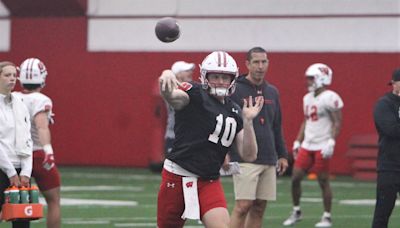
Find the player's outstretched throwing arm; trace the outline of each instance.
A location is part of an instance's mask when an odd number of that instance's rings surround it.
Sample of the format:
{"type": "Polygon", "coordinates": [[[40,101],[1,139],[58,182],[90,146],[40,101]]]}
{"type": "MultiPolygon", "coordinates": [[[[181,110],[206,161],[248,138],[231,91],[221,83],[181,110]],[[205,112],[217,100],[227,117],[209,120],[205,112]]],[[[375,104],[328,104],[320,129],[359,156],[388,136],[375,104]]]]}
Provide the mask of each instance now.
{"type": "Polygon", "coordinates": [[[236,138],[236,142],[237,150],[239,154],[245,162],[253,162],[257,157],[258,150],[255,133],[253,125],[253,120],[258,114],[261,110],[263,106],[264,102],[264,96],[259,96],[255,98],[255,102],[253,105],[253,98],[250,96],[248,100],[244,99],[244,104],[242,110],[243,125],[243,129],[237,134],[236,138]]]}
{"type": "Polygon", "coordinates": [[[181,86],[180,82],[177,80],[174,74],[171,70],[164,70],[159,78],[161,96],[176,110],[180,110],[186,106],[189,102],[189,97],[187,93],[182,90],[178,89],[179,86],[181,86]]]}

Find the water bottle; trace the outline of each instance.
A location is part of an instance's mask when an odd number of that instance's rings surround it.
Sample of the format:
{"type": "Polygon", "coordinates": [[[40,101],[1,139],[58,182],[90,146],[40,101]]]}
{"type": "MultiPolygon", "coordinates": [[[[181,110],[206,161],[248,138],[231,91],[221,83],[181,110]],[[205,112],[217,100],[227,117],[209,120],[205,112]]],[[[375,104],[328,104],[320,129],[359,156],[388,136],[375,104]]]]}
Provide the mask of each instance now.
{"type": "Polygon", "coordinates": [[[9,188],[9,203],[14,204],[18,204],[20,202],[20,198],[19,189],[15,186],[13,186],[9,188]]]}
{"type": "Polygon", "coordinates": [[[25,187],[22,187],[19,189],[20,193],[20,202],[24,204],[30,203],[29,202],[29,189],[25,187]]]}
{"type": "Polygon", "coordinates": [[[10,201],[10,195],[9,188],[6,188],[4,191],[4,203],[9,203],[10,201]]]}
{"type": "Polygon", "coordinates": [[[32,185],[29,190],[30,198],[30,202],[34,204],[39,203],[39,191],[37,187],[38,186],[32,185]]]}

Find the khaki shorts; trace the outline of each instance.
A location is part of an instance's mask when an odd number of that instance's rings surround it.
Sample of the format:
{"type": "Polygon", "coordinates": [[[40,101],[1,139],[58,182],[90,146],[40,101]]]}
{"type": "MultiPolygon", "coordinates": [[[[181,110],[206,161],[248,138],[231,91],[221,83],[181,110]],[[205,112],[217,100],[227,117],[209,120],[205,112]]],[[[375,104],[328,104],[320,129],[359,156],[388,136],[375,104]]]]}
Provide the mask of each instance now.
{"type": "Polygon", "coordinates": [[[241,173],[233,175],[234,188],[235,200],[253,200],[257,199],[264,200],[276,200],[276,167],[269,165],[264,165],[248,163],[240,163],[240,167],[241,173]]]}

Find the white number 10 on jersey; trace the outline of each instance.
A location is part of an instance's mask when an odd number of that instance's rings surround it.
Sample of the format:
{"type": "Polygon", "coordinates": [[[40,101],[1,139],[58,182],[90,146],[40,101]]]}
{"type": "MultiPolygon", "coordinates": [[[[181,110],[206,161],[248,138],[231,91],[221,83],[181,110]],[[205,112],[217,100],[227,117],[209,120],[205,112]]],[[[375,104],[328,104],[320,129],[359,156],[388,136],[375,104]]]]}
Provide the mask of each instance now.
{"type": "Polygon", "coordinates": [[[208,140],[216,144],[217,144],[221,137],[221,144],[226,147],[229,147],[232,143],[235,136],[237,125],[237,123],[235,119],[231,117],[227,117],[224,121],[222,113],[221,115],[220,113],[216,118],[217,121],[215,129],[213,133],[209,135],[209,136],[208,140]],[[224,131],[222,137],[220,136],[223,124],[224,125],[225,125],[224,131]]]}

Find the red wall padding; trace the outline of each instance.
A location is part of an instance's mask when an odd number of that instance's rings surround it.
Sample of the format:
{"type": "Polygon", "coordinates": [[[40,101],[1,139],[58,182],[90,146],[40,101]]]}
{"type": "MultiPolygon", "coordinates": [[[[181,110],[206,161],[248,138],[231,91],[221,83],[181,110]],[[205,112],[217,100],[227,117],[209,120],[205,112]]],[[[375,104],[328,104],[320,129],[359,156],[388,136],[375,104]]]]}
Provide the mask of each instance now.
{"type": "MultiPolygon", "coordinates": [[[[146,167],[151,160],[160,159],[153,151],[160,150],[162,141],[160,131],[160,125],[163,121],[154,114],[155,100],[153,89],[157,79],[163,69],[168,68],[176,60],[184,60],[199,63],[207,53],[92,53],[86,52],[87,32],[87,18],[18,18],[12,20],[12,46],[10,52],[0,54],[1,59],[19,63],[25,58],[35,56],[43,60],[49,71],[47,86],[43,92],[53,98],[56,123],[52,128],[54,146],[58,163],[68,165],[98,165],[146,167]]],[[[284,120],[284,128],[287,145],[290,149],[303,117],[302,110],[302,98],[306,91],[303,75],[305,68],[310,64],[316,62],[325,62],[334,69],[333,89],[341,95],[345,103],[343,127],[337,145],[336,153],[333,159],[333,172],[341,174],[349,173],[350,167],[346,157],[347,143],[353,134],[375,133],[372,117],[373,106],[378,97],[391,89],[386,84],[394,67],[400,67],[400,53],[270,53],[270,68],[266,79],[280,88],[284,120]]],[[[231,53],[236,59],[242,72],[245,72],[244,53],[231,53]]]]}

